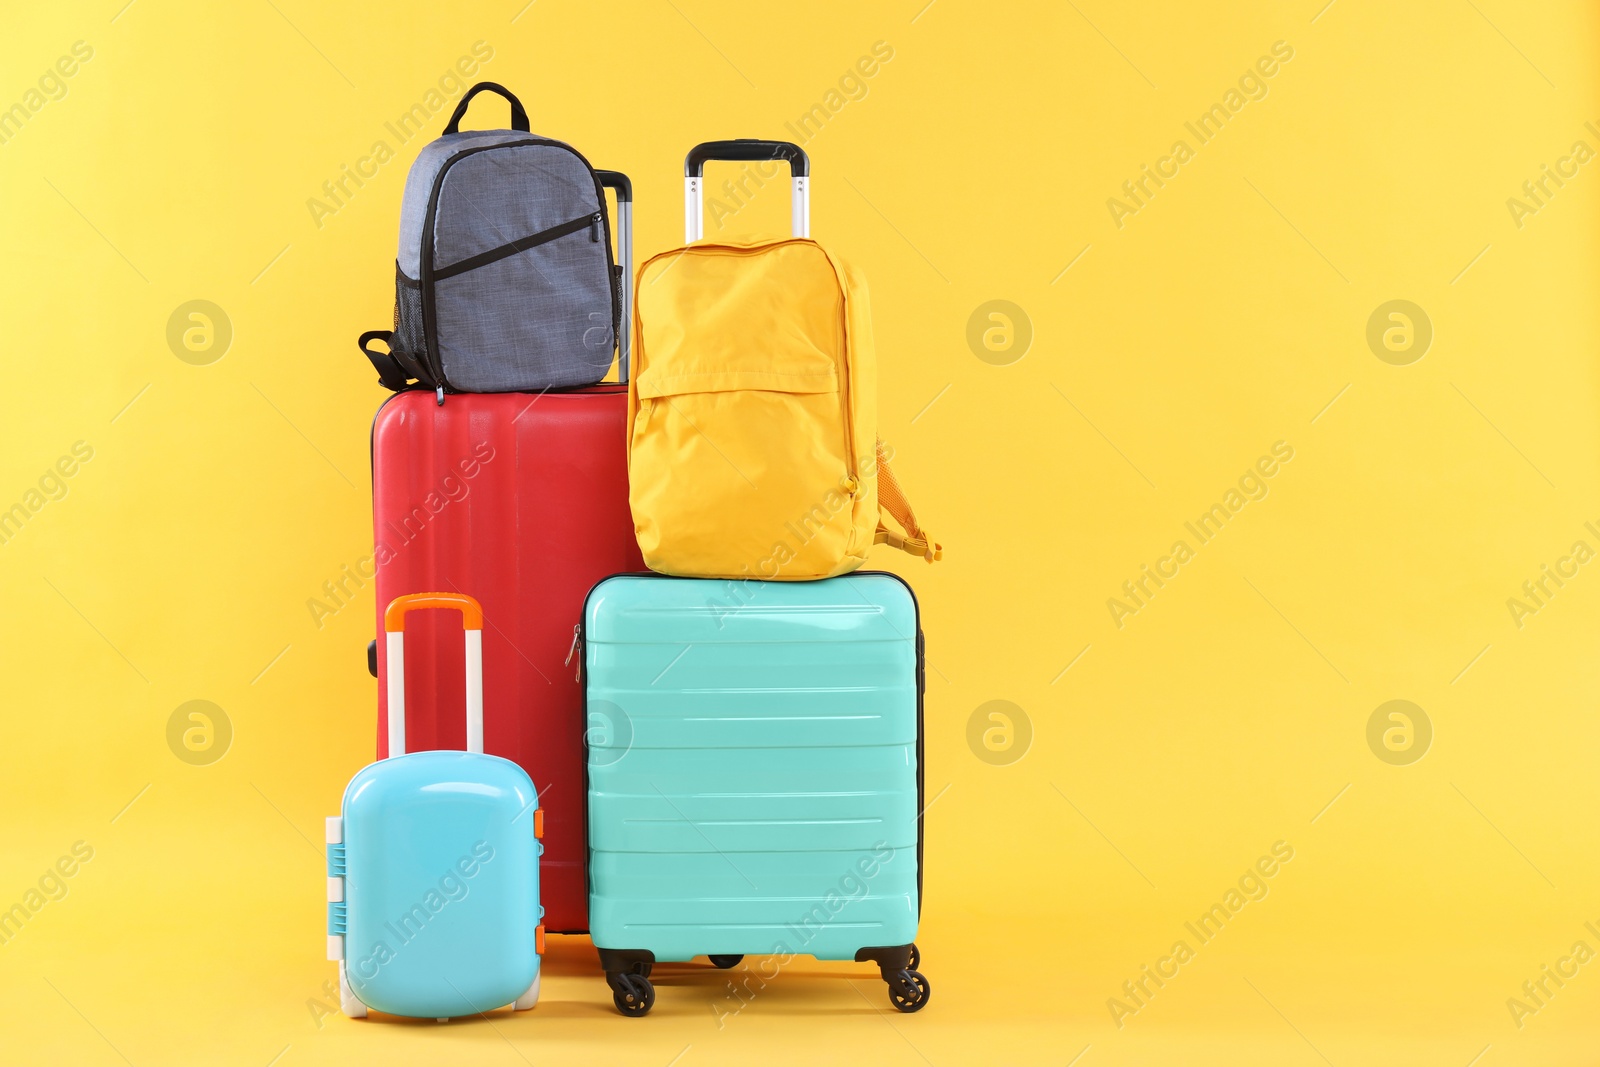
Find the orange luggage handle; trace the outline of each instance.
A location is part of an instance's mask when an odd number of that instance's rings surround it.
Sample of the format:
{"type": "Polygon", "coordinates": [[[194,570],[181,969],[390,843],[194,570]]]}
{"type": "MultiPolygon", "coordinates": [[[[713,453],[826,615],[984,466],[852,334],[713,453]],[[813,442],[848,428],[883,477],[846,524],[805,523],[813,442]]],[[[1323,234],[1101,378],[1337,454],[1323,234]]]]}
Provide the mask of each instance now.
{"type": "Polygon", "coordinates": [[[464,594],[428,592],[403,595],[392,602],[384,612],[384,627],[386,632],[388,717],[388,748],[390,757],[405,754],[404,619],[413,610],[436,609],[460,610],[463,617],[465,648],[467,751],[482,754],[483,747],[482,609],[477,600],[464,594]]]}

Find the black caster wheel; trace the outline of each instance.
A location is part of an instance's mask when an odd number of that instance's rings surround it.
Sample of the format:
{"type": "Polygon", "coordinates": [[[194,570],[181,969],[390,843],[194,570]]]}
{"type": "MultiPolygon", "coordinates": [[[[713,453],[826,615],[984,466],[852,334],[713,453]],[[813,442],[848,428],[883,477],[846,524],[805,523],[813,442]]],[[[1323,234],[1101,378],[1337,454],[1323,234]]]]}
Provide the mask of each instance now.
{"type": "Polygon", "coordinates": [[[725,954],[721,955],[712,955],[708,956],[709,961],[716,967],[720,969],[729,969],[738,965],[744,958],[742,954],[725,954]]]}
{"type": "Polygon", "coordinates": [[[913,943],[910,947],[910,956],[908,965],[908,969],[915,971],[920,967],[920,949],[913,943]]]}
{"type": "Polygon", "coordinates": [[[916,970],[909,969],[888,980],[890,1001],[895,1008],[904,1013],[913,1013],[925,1007],[931,994],[931,988],[927,979],[916,970]]]}
{"type": "Polygon", "coordinates": [[[652,985],[646,977],[631,973],[623,973],[616,976],[612,984],[614,1004],[622,1015],[632,1017],[641,1017],[647,1014],[654,1005],[655,993],[652,985]]]}

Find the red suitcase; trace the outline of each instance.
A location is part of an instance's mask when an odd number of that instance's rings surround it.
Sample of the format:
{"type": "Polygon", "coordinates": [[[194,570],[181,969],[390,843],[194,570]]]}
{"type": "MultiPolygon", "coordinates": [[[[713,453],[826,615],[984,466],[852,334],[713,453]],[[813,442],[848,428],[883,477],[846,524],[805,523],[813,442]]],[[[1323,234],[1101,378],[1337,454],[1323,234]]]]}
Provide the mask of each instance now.
{"type": "MultiPolygon", "coordinates": [[[[371,431],[379,629],[383,607],[402,594],[433,591],[466,593],[483,605],[484,751],[514,760],[539,786],[545,826],[541,879],[546,928],[554,932],[587,931],[584,696],[568,657],[588,590],[606,575],[644,569],[629,512],[626,454],[626,385],[604,384],[579,390],[538,394],[448,394],[440,405],[431,391],[399,392],[379,409],[371,431]]],[[[465,746],[464,667],[460,641],[447,636],[461,624],[447,613],[423,612],[408,619],[405,709],[408,750],[459,749],[465,746]]],[[[378,758],[388,755],[386,647],[380,642],[368,659],[379,680],[378,758]]],[[[632,270],[626,201],[618,202],[619,260],[632,270]]],[[[627,333],[623,333],[620,365],[626,378],[627,333]]]]}

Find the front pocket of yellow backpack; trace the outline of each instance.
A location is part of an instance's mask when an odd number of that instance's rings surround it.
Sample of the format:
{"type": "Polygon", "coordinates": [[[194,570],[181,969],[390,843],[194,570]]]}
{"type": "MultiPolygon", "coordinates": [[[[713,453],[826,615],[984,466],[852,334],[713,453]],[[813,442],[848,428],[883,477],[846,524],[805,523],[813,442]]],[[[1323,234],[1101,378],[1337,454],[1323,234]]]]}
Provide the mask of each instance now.
{"type": "Polygon", "coordinates": [[[642,417],[635,419],[630,446],[630,501],[641,550],[649,567],[665,573],[691,576],[802,579],[833,574],[849,550],[853,526],[849,452],[838,384],[833,372],[784,375],[765,371],[727,371],[671,377],[642,375],[637,385],[642,417]]]}

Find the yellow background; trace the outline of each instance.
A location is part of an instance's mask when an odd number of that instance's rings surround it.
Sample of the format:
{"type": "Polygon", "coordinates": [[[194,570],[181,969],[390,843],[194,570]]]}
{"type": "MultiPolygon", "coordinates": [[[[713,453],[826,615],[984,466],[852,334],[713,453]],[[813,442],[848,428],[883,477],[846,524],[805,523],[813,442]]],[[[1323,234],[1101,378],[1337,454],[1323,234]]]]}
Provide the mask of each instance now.
{"type": "MultiPolygon", "coordinates": [[[[1518,629],[1505,603],[1600,521],[1595,301],[1598,164],[1590,163],[1519,229],[1505,202],[1598,125],[1595,7],[1574,2],[1003,4],[948,0],[818,6],[650,0],[612,8],[563,0],[378,4],[99,2],[11,5],[0,41],[0,106],[10,106],[79,39],[95,54],[0,152],[0,286],[6,356],[0,507],[16,502],[78,440],[95,454],[0,552],[5,717],[0,906],[10,905],[79,839],[95,856],[0,954],[0,1060],[81,1064],[571,1062],[579,1055],[646,1064],[817,1062],[823,1054],[880,1063],[1594,1064],[1600,1031],[1600,964],[1591,963],[1519,1030],[1505,1002],[1600,922],[1598,565],[1591,563],[1518,629]],[[586,943],[557,941],[537,1011],[445,1026],[315,1017],[325,980],[320,823],[374,747],[371,589],[318,629],[305,602],[371,548],[367,428],[382,394],[352,340],[389,319],[399,198],[418,137],[319,229],[305,205],[479,39],[495,49],[480,73],[519,92],[536,126],[636,180],[641,258],[680,239],[682,152],[702,138],[781,135],[880,40],[895,54],[812,140],[815,235],[863,268],[872,285],[881,368],[881,418],[903,483],[948,557],[934,568],[878,552],[919,589],[930,651],[925,959],[934,997],[921,1015],[895,1016],[867,967],[797,964],[719,1030],[712,1011],[725,977],[701,966],[661,968],[652,1018],[616,1016],[586,943]],[[1105,604],[1280,439],[1295,459],[1120,630],[1105,604]],[[1295,859],[1120,1030],[1106,1005],[1280,839],[1295,859]],[[1120,230],[1105,204],[1281,39],[1295,57],[1120,230]],[[1409,767],[1382,763],[1366,743],[1367,718],[1390,699],[1415,701],[1433,723],[1432,750],[1409,767]],[[221,762],[192,767],[167,748],[168,717],[192,698],[222,706],[236,734],[221,762]],[[1393,367],[1366,346],[1367,317],[1392,298],[1425,308],[1435,337],[1421,361],[1393,367]],[[219,362],[194,367],[168,349],[167,317],[192,298],[225,308],[235,338],[219,362]],[[992,298],[1025,308],[1035,339],[1019,362],[991,366],[967,347],[968,316],[992,298]],[[1034,734],[1022,759],[994,766],[968,748],[968,717],[991,699],[1022,707],[1034,734]]],[[[781,230],[787,201],[779,182],[728,226],[781,230]]],[[[469,125],[504,122],[490,99],[469,125]]]]}

